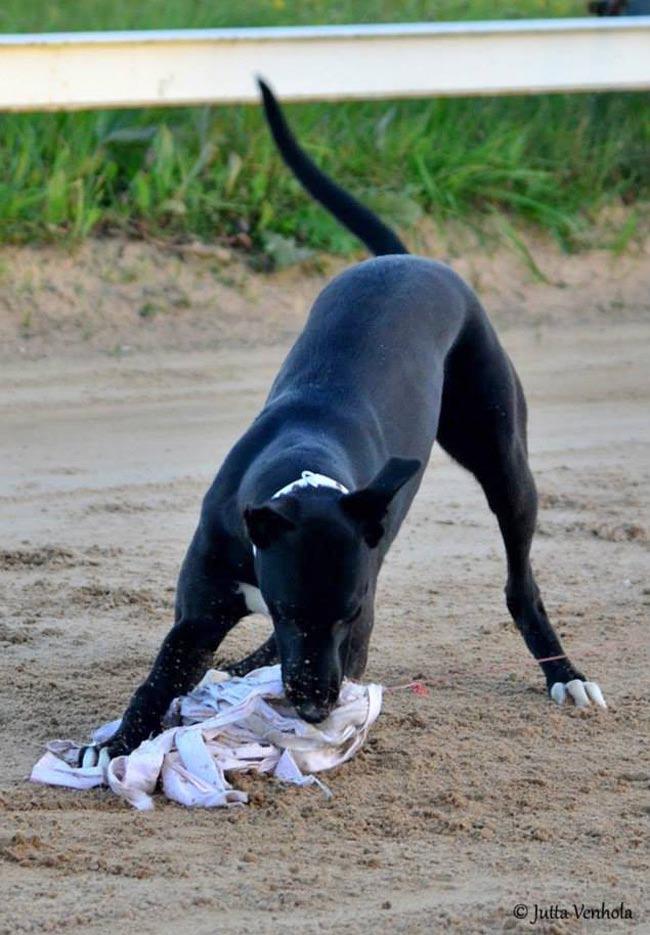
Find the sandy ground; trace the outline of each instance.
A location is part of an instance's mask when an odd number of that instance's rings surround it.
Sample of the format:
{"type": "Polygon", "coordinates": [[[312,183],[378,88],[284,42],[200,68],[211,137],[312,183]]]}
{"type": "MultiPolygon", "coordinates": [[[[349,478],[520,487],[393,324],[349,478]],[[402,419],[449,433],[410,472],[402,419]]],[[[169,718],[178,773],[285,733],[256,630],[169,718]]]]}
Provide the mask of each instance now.
{"type": "MultiPolygon", "coordinates": [[[[24,778],[48,737],[85,737],[90,727],[119,713],[170,624],[175,579],[206,486],[229,447],[253,416],[324,272],[302,270],[269,277],[251,277],[237,264],[173,257],[139,245],[91,244],[75,256],[15,249],[1,255],[0,324],[5,359],[0,371],[2,544],[0,831],[1,932],[330,932],[648,932],[648,826],[650,821],[648,582],[650,261],[647,254],[627,257],[536,255],[550,282],[535,282],[519,259],[478,255],[455,264],[481,288],[527,389],[531,411],[531,449],[542,505],[534,559],[546,604],[574,660],[601,684],[610,705],[608,713],[554,709],[503,604],[504,563],[495,524],[474,481],[436,451],[418,498],[384,570],[368,677],[391,687],[422,676],[430,682],[427,696],[403,689],[386,692],[384,710],[360,756],[327,776],[335,796],[327,803],[318,791],[285,788],[264,777],[243,778],[253,802],[247,808],[191,812],[161,801],[153,814],[136,814],[105,791],[77,793],[30,785],[24,778]],[[548,919],[531,926],[536,904],[551,916],[603,903],[612,910],[623,902],[633,921],[548,919]],[[529,920],[515,922],[514,905],[529,906],[529,920]]],[[[252,617],[231,634],[223,650],[234,655],[251,649],[268,625],[252,617]]]]}

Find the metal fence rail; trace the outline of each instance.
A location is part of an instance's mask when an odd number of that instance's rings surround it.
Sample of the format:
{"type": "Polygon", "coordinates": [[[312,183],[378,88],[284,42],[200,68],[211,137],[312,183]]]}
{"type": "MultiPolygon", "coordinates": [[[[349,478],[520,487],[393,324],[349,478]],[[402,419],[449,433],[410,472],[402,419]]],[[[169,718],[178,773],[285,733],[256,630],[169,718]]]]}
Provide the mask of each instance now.
{"type": "Polygon", "coordinates": [[[284,100],[356,99],[441,95],[484,95],[650,88],[650,16],[597,19],[570,19],[385,25],[16,35],[0,35],[0,110],[69,110],[91,108],[157,106],[249,102],[257,99],[253,76],[258,73],[267,77],[284,100]]]}

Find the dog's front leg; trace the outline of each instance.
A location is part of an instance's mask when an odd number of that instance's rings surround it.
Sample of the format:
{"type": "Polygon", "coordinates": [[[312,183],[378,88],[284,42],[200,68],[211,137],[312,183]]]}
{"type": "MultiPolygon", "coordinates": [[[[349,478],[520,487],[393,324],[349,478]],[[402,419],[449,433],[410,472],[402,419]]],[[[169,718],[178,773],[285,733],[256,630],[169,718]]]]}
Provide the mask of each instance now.
{"type": "Polygon", "coordinates": [[[232,676],[242,677],[254,670],[260,667],[274,665],[279,661],[279,657],[276,638],[273,632],[270,637],[259,647],[254,651],[244,658],[236,662],[232,662],[224,663],[221,667],[232,676]]]}
{"type": "Polygon", "coordinates": [[[374,592],[365,599],[358,618],[352,624],[351,631],[347,639],[347,644],[345,648],[345,660],[344,673],[347,678],[360,679],[364,674],[367,663],[370,638],[374,624],[374,592]]]}
{"type": "Polygon", "coordinates": [[[129,753],[150,736],[160,731],[161,721],[173,698],[185,693],[197,683],[211,664],[213,654],[219,644],[238,619],[224,617],[219,619],[180,620],[169,632],[163,643],[149,675],[135,692],[124,714],[120,727],[115,735],[104,743],[83,747],[80,752],[80,765],[94,765],[98,762],[105,762],[117,756],[129,753]]]}

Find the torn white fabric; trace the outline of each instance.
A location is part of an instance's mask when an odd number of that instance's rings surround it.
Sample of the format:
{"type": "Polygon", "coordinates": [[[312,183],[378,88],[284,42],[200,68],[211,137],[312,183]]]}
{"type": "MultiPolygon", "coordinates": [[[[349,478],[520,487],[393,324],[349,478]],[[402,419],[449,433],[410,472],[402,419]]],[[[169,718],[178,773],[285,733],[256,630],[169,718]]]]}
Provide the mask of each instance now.
{"type": "MultiPolygon", "coordinates": [[[[140,811],[154,808],[152,795],[159,782],[166,797],[185,806],[202,807],[225,806],[247,803],[247,794],[231,786],[224,773],[249,770],[273,774],[278,779],[300,785],[317,784],[330,796],[328,788],[313,774],[344,763],[359,750],[382,707],[382,687],[376,684],[361,685],[344,679],[337,705],[326,720],[315,726],[301,720],[285,697],[279,665],[260,668],[243,677],[231,677],[225,672],[210,670],[192,692],[172,702],[163,724],[165,731],[145,742],[129,755],[116,757],[106,765],[77,766],[80,745],[69,741],[52,741],[31,772],[32,781],[82,790],[105,784],[140,811]]],[[[104,725],[92,734],[96,744],[110,738],[119,726],[120,720],[104,725]]]]}

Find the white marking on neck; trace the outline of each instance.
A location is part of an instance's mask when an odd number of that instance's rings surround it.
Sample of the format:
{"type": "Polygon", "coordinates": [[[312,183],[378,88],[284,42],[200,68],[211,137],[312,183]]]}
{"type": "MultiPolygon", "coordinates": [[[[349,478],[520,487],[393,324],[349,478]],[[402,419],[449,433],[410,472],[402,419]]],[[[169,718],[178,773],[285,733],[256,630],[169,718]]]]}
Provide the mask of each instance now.
{"type": "MultiPolygon", "coordinates": [[[[339,482],[325,475],[320,474],[307,470],[303,470],[300,478],[286,485],[272,495],[270,499],[273,500],[298,490],[308,487],[327,487],[338,490],[343,493],[349,493],[349,489],[339,482]]],[[[257,550],[256,545],[252,544],[253,557],[257,554],[257,550]]]]}
{"type": "Polygon", "coordinates": [[[282,488],[272,495],[271,499],[276,499],[282,496],[303,488],[310,487],[327,487],[336,489],[343,493],[349,493],[349,490],[339,482],[325,475],[312,472],[307,469],[301,472],[301,477],[282,488]]]}

